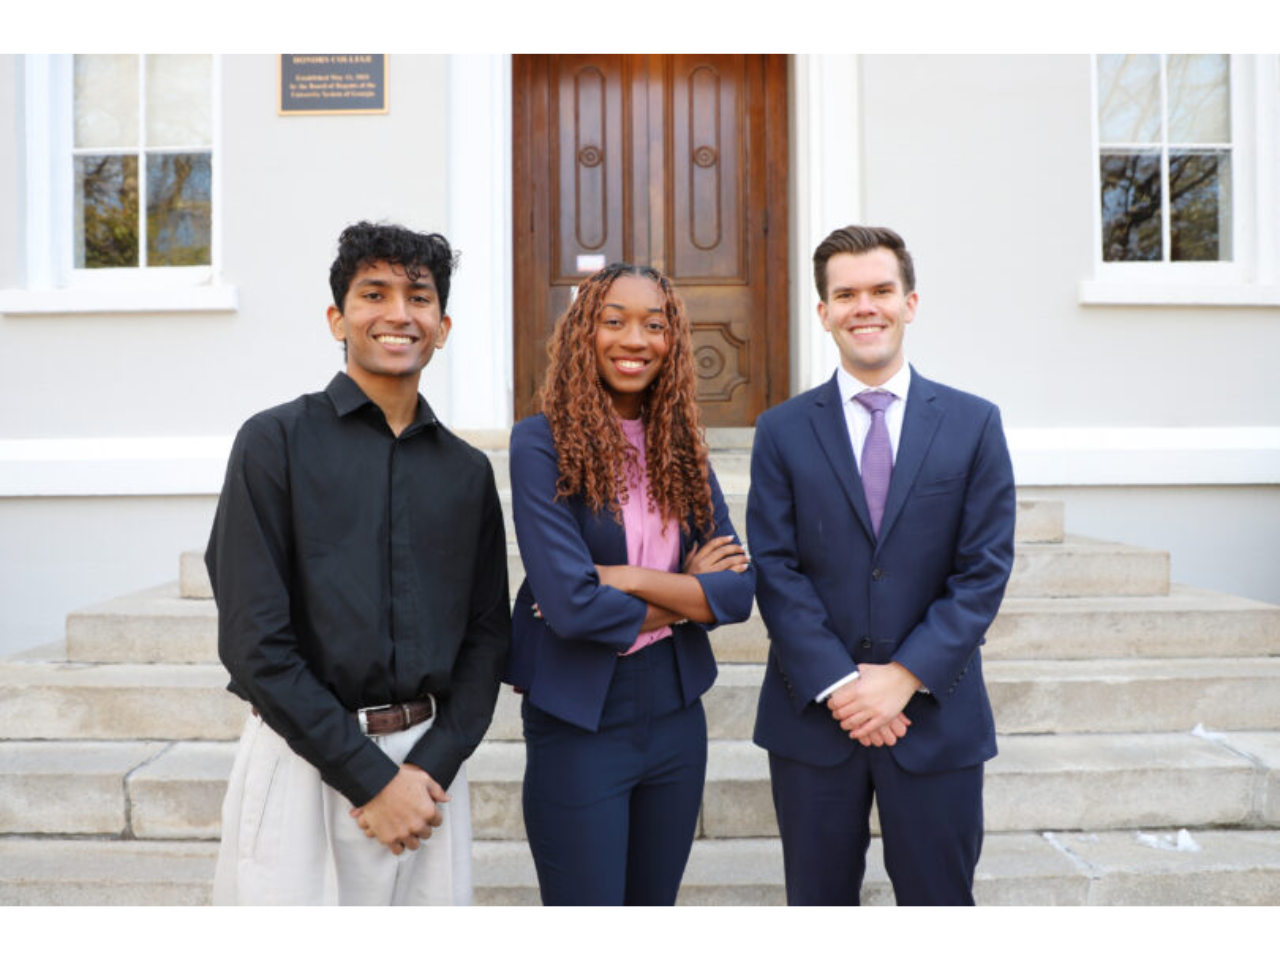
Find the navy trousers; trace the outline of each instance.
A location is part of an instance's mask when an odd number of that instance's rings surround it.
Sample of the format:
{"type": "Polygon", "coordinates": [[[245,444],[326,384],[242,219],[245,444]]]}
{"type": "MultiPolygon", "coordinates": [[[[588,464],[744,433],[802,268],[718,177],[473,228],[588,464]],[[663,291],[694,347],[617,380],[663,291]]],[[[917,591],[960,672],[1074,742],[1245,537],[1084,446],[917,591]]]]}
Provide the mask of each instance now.
{"type": "Polygon", "coordinates": [[[973,905],[973,878],[983,841],[982,764],[935,774],[912,774],[899,767],[886,748],[859,748],[844,762],[832,767],[817,767],[770,753],[770,770],[774,802],[782,841],[788,905],[859,905],[870,833],[870,814],[874,794],[878,808],[886,867],[898,905],[973,905]]]}
{"type": "Polygon", "coordinates": [[[525,702],[522,708],[526,754],[523,802],[526,829],[537,872],[542,900],[545,905],[674,905],[693,841],[705,778],[707,750],[706,720],[700,700],[685,708],[671,639],[665,639],[619,661],[607,697],[599,732],[591,732],[565,722],[525,702]]]}

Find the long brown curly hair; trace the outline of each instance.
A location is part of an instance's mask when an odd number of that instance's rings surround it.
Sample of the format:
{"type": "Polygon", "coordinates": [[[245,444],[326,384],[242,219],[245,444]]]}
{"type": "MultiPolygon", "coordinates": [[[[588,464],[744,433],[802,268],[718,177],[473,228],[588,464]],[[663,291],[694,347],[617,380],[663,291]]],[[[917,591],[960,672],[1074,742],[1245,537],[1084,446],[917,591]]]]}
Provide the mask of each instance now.
{"type": "Polygon", "coordinates": [[[662,292],[669,350],[656,377],[642,398],[641,413],[645,426],[648,501],[666,522],[675,519],[686,534],[692,527],[705,536],[714,529],[707,448],[700,408],[697,403],[691,328],[680,299],[668,279],[653,268],[615,262],[584,280],[567,312],[558,319],[548,343],[549,363],[540,392],[541,407],[550,425],[558,456],[557,500],[579,494],[597,511],[606,506],[621,523],[621,503],[626,494],[626,474],[639,468],[635,452],[627,440],[599,372],[595,350],[596,324],[611,285],[622,275],[651,279],[662,292]]]}

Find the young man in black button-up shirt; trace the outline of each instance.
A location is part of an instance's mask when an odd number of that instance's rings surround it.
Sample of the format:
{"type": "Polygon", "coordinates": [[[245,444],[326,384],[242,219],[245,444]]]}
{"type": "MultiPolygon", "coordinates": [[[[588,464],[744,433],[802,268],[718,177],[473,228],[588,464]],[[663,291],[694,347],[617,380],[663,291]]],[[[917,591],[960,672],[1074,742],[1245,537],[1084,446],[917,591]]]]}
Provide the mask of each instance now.
{"type": "Polygon", "coordinates": [[[206,557],[219,612],[219,653],[232,678],[228,688],[252,704],[228,786],[214,896],[219,903],[467,903],[470,898],[470,825],[464,761],[477,746],[491,721],[510,633],[505,533],[489,459],[441,426],[418,390],[422,371],[447,338],[452,322],[445,311],[455,256],[444,237],[362,222],[343,231],[330,279],[335,304],[327,310],[331,333],[344,347],[347,367],[326,388],[250,418],[235,439],[206,557]]]}

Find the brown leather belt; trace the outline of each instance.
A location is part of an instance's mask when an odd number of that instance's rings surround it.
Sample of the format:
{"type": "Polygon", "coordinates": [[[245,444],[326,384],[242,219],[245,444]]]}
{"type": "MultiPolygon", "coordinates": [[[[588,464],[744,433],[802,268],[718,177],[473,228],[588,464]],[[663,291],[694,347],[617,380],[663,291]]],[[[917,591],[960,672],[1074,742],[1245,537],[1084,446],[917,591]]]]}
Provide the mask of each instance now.
{"type": "Polygon", "coordinates": [[[381,736],[405,730],[432,718],[434,714],[434,699],[430,697],[425,699],[398,704],[389,704],[375,707],[363,708],[355,713],[362,732],[371,736],[381,736]]]}
{"type": "MultiPolygon", "coordinates": [[[[434,698],[429,696],[428,699],[361,709],[354,714],[363,734],[374,736],[380,736],[408,729],[431,718],[434,714],[434,698]]],[[[251,707],[254,718],[260,716],[257,707],[251,707]]]]}

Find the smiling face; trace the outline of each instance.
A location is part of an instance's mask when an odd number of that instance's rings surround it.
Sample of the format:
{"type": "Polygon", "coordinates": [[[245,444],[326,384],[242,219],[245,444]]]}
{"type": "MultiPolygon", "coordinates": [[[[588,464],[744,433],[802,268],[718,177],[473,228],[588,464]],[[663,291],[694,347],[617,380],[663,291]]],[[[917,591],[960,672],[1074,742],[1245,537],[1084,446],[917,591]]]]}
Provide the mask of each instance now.
{"type": "Polygon", "coordinates": [[[904,294],[898,261],[892,251],[879,246],[864,253],[838,253],[827,261],[827,297],[817,305],[823,328],[832,334],[839,349],[844,370],[868,386],[880,386],[902,367],[905,325],[913,321],[918,297],[917,293],[904,294]]]}
{"type": "Polygon", "coordinates": [[[402,266],[376,261],[361,267],[352,278],[341,311],[332,305],[327,313],[332,335],[347,345],[347,373],[370,395],[397,382],[411,381],[415,392],[419,378],[435,351],[445,344],[451,325],[450,317],[441,313],[438,294],[430,271],[424,270],[416,280],[410,280],[402,266]]]}
{"type": "Polygon", "coordinates": [[[595,352],[599,374],[616,412],[624,419],[638,418],[644,393],[655,380],[669,351],[668,331],[664,310],[664,298],[657,284],[647,278],[625,275],[617,278],[609,288],[595,324],[595,352]]]}

